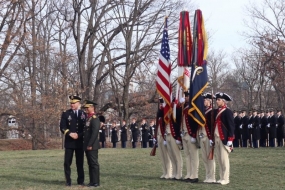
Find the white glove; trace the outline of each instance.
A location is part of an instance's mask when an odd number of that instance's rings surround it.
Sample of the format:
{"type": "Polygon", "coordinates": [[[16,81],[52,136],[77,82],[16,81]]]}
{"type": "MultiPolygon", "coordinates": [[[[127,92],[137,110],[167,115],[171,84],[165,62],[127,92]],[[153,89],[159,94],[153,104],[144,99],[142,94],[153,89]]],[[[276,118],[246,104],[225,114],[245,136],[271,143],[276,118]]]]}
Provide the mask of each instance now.
{"type": "Polygon", "coordinates": [[[122,132],[122,130],[118,130],[121,132],[122,132]]]}
{"type": "Polygon", "coordinates": [[[167,145],[167,141],[164,141],[164,145],[166,146],[167,145]]]}
{"type": "Polygon", "coordinates": [[[156,128],[152,127],[153,130],[156,128]]]}
{"type": "Polygon", "coordinates": [[[130,132],[132,131],[130,130],[129,130],[130,132]]]}
{"type": "Polygon", "coordinates": [[[251,124],[250,125],[249,123],[248,128],[251,128],[251,124]]]}
{"type": "Polygon", "coordinates": [[[278,124],[276,124],[276,127],[278,127],[278,124]]]}
{"type": "Polygon", "coordinates": [[[181,141],[177,140],[176,139],[176,144],[179,145],[181,144],[181,141]]]}
{"type": "Polygon", "coordinates": [[[240,129],[242,129],[242,125],[240,125],[240,129]]]}
{"type": "Polygon", "coordinates": [[[232,146],[232,141],[227,141],[227,146],[232,146]]]}
{"type": "Polygon", "coordinates": [[[142,128],[139,129],[142,130],[142,128]]]}
{"type": "Polygon", "coordinates": [[[99,130],[100,133],[102,133],[102,130],[99,130]]]}
{"type": "Polygon", "coordinates": [[[154,137],[153,139],[153,143],[156,143],[156,139],[154,137]]]}
{"type": "Polygon", "coordinates": [[[181,103],[181,104],[185,102],[185,98],[181,97],[183,98],[180,98],[179,103],[181,103]]]}
{"type": "Polygon", "coordinates": [[[191,137],[190,141],[192,142],[190,143],[196,143],[196,138],[191,137]]]}
{"type": "Polygon", "coordinates": [[[268,129],[270,126],[270,124],[267,124],[268,129]]]}
{"type": "Polygon", "coordinates": [[[215,143],[211,140],[209,140],[209,143],[212,148],[213,145],[215,143]]]}
{"type": "Polygon", "coordinates": [[[109,131],[112,132],[112,130],[109,131]]]}

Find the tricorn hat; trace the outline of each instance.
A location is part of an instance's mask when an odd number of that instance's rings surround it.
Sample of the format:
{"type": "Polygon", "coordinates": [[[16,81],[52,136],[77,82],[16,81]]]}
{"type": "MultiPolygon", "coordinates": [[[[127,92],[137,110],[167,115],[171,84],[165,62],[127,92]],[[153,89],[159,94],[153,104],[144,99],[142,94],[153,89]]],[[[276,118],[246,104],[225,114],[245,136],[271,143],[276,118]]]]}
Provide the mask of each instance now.
{"type": "Polygon", "coordinates": [[[164,102],[163,98],[159,98],[159,102],[161,103],[165,103],[164,102]]]}
{"type": "Polygon", "coordinates": [[[204,98],[205,99],[212,99],[212,95],[214,100],[216,98],[214,94],[213,96],[211,93],[205,93],[202,95],[204,98]]]}
{"type": "Polygon", "coordinates": [[[226,100],[227,101],[232,101],[232,99],[228,94],[220,92],[219,92],[215,94],[217,100],[219,98],[226,100]]]}
{"type": "Polygon", "coordinates": [[[71,105],[72,104],[78,102],[80,102],[81,98],[78,96],[74,95],[70,95],[69,97],[71,105]]]}
{"type": "Polygon", "coordinates": [[[191,95],[190,94],[188,89],[187,91],[184,91],[184,95],[187,96],[191,95]]]}

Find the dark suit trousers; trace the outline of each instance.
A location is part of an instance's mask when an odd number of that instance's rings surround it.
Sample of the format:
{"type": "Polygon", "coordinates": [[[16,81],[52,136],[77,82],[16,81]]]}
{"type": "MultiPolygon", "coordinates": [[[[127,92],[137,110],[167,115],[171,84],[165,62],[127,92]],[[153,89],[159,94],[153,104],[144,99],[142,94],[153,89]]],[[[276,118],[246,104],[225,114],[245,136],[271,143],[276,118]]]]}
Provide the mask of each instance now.
{"type": "Polygon", "coordinates": [[[74,152],[75,150],[76,164],[78,177],[77,178],[77,183],[83,183],[84,181],[84,172],[83,165],[84,157],[84,153],[83,149],[71,149],[67,148],[69,149],[65,149],[64,162],[64,170],[66,181],[67,183],[71,183],[71,177],[70,179],[71,171],[70,165],[71,167],[74,152]]]}
{"type": "Polygon", "coordinates": [[[101,148],[105,148],[105,141],[102,141],[101,144],[101,148]]]}
{"type": "Polygon", "coordinates": [[[126,141],[122,141],[121,143],[121,147],[124,148],[126,148],[126,141]]]}
{"type": "Polygon", "coordinates": [[[95,183],[99,185],[100,185],[99,176],[99,171],[98,154],[98,150],[92,150],[90,151],[85,151],[86,155],[89,168],[89,173],[90,183],[95,183]]]}

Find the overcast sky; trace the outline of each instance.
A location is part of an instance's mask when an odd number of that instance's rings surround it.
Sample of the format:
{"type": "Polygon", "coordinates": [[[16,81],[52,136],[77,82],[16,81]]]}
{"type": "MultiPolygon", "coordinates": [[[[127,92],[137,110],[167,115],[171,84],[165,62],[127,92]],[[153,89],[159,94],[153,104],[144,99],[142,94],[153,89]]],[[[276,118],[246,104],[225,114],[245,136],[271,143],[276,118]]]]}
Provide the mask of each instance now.
{"type": "Polygon", "coordinates": [[[249,2],[256,2],[260,3],[264,0],[194,0],[197,6],[197,9],[201,9],[205,22],[205,26],[206,30],[210,32],[212,37],[209,46],[209,50],[214,48],[218,50],[224,50],[229,56],[233,53],[235,49],[237,49],[246,45],[246,42],[243,36],[239,35],[248,29],[244,25],[243,20],[249,18],[244,14],[246,13],[245,8],[246,5],[249,5],[249,2]]]}

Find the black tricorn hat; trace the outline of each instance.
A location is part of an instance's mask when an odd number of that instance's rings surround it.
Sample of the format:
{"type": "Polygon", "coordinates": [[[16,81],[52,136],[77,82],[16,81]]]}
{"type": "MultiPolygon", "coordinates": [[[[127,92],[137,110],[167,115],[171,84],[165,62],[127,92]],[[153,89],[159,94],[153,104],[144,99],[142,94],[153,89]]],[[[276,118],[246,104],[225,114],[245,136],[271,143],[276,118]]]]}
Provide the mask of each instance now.
{"type": "Polygon", "coordinates": [[[187,91],[184,91],[184,95],[187,96],[191,95],[190,94],[188,89],[187,91]]]}
{"type": "Polygon", "coordinates": [[[227,101],[232,101],[232,99],[228,94],[220,92],[219,92],[215,94],[217,100],[219,98],[226,100],[227,101]]]}
{"type": "Polygon", "coordinates": [[[74,95],[70,95],[69,97],[70,101],[70,103],[73,103],[80,102],[81,98],[78,96],[74,95]]]}
{"type": "Polygon", "coordinates": [[[89,100],[85,100],[84,103],[83,107],[86,108],[91,107],[89,106],[94,106],[94,107],[98,104],[94,102],[89,100]]]}
{"type": "Polygon", "coordinates": [[[164,102],[163,98],[159,98],[159,102],[161,103],[165,103],[164,102]]]}
{"type": "Polygon", "coordinates": [[[105,123],[105,117],[102,115],[101,115],[97,118],[99,118],[100,122],[105,123]]]}
{"type": "Polygon", "coordinates": [[[202,95],[204,98],[205,99],[212,99],[212,95],[214,100],[216,98],[214,94],[213,96],[211,93],[205,93],[202,95]]]}

